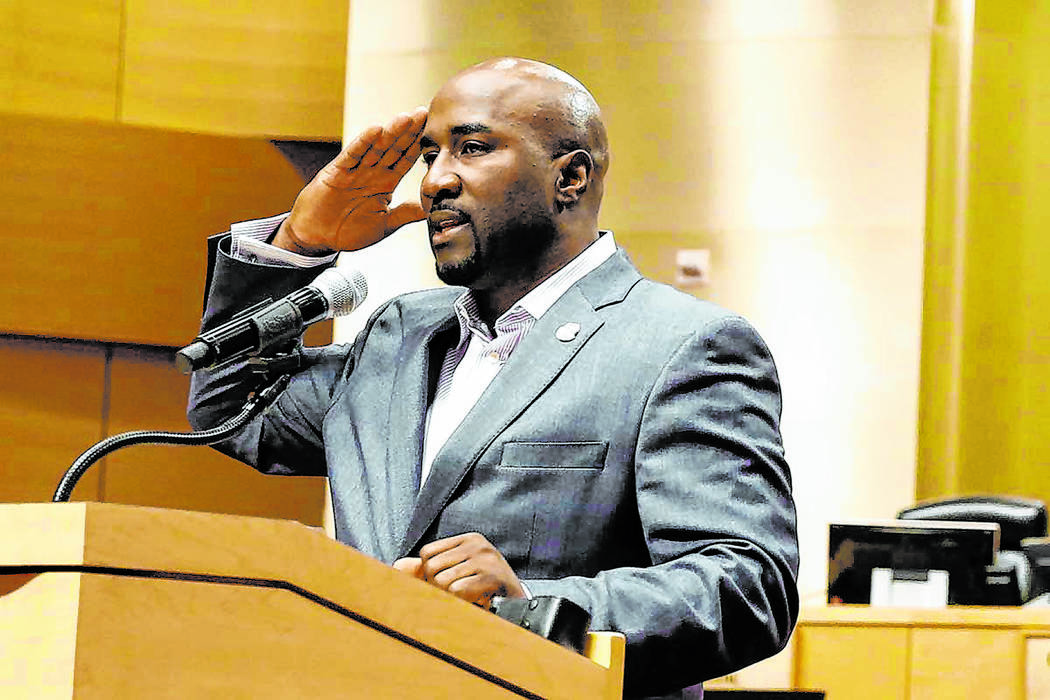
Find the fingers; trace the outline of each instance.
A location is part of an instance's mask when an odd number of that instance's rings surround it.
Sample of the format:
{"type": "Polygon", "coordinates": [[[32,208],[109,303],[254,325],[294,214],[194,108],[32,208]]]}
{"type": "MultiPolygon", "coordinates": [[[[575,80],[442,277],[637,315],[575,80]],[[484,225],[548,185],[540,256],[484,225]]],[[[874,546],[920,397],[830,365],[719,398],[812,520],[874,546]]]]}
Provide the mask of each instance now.
{"type": "Polygon", "coordinates": [[[385,127],[381,127],[379,132],[372,143],[370,149],[361,159],[359,167],[368,168],[375,167],[395,141],[397,137],[391,128],[401,118],[400,114],[393,122],[385,127]]]}
{"type": "Polygon", "coordinates": [[[419,139],[427,119],[427,109],[418,109],[398,115],[385,126],[371,126],[362,131],[303,188],[296,200],[287,223],[288,230],[278,236],[290,249],[302,252],[345,250],[358,250],[372,245],[407,224],[424,218],[424,212],[418,201],[390,207],[393,192],[420,154],[419,139]]]}
{"type": "MultiPolygon", "coordinates": [[[[413,111],[399,114],[381,129],[381,133],[376,138],[370,151],[361,158],[362,166],[378,166],[387,168],[392,170],[404,163],[411,147],[418,139],[426,122],[426,109],[421,107],[413,111]]],[[[411,160],[406,164],[411,167],[411,160]]]]}
{"type": "Polygon", "coordinates": [[[397,160],[396,156],[405,152],[419,137],[426,123],[427,111],[423,106],[415,110],[399,114],[384,126],[374,125],[365,128],[345,147],[332,163],[337,166],[346,169],[355,167],[364,160],[365,164],[373,165],[389,155],[386,165],[390,165],[397,160]]]}
{"type": "Polygon", "coordinates": [[[362,187],[361,176],[377,184],[381,189],[399,181],[417,160],[420,152],[419,140],[427,118],[427,108],[420,107],[414,110],[397,115],[385,126],[373,125],[363,130],[324,168],[319,176],[320,181],[337,188],[347,188],[362,187]]]}
{"type": "Polygon", "coordinates": [[[476,563],[468,559],[448,566],[438,571],[434,574],[425,574],[434,584],[443,589],[448,590],[456,582],[478,573],[477,567],[476,563]]]}
{"type": "Polygon", "coordinates": [[[379,161],[379,165],[394,171],[401,175],[408,171],[418,157],[420,151],[419,142],[422,131],[425,126],[427,113],[425,108],[419,108],[413,112],[406,115],[407,120],[400,131],[393,131],[399,134],[391,146],[379,161]]]}
{"type": "Polygon", "coordinates": [[[500,579],[496,572],[480,566],[477,561],[467,560],[443,570],[436,575],[424,580],[428,580],[438,587],[449,592],[462,599],[475,604],[487,605],[495,595],[508,595],[508,585],[500,579]]]}
{"type": "Polygon", "coordinates": [[[488,607],[495,596],[506,596],[508,591],[506,586],[500,583],[492,581],[490,577],[479,573],[455,580],[446,590],[461,599],[474,604],[488,607]]]}
{"type": "Polygon", "coordinates": [[[485,537],[477,533],[469,533],[436,541],[424,546],[420,551],[421,566],[423,579],[471,603],[486,604],[495,595],[508,595],[521,597],[525,595],[519,580],[502,555],[485,537]]]}
{"type": "Polygon", "coordinates": [[[407,557],[395,561],[392,565],[394,569],[419,579],[423,579],[423,574],[422,559],[414,557],[407,557]]]}
{"type": "Polygon", "coordinates": [[[423,546],[420,551],[420,557],[426,562],[454,549],[466,542],[475,537],[487,542],[480,534],[474,533],[466,533],[434,541],[423,546]]]}
{"type": "Polygon", "coordinates": [[[473,547],[469,546],[469,542],[465,540],[459,540],[455,546],[438,552],[421,552],[422,566],[425,579],[444,589],[448,590],[450,585],[458,579],[477,573],[479,567],[478,554],[473,547]]]}
{"type": "Polygon", "coordinates": [[[353,139],[329,165],[344,171],[355,168],[366,154],[370,152],[382,131],[382,126],[372,126],[365,129],[353,139]]]}
{"type": "Polygon", "coordinates": [[[426,215],[421,205],[417,202],[404,202],[391,209],[387,219],[387,227],[386,236],[394,232],[394,231],[407,224],[424,219],[426,215]]]}

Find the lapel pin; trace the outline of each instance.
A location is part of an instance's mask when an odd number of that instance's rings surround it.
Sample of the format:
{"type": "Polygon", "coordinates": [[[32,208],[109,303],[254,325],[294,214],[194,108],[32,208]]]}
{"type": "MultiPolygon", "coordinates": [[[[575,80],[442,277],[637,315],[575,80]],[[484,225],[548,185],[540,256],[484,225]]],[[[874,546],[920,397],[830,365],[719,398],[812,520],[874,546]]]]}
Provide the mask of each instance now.
{"type": "Polygon", "coordinates": [[[563,324],[557,329],[555,335],[557,339],[563,342],[570,342],[576,338],[581,328],[580,324],[573,322],[563,324]]]}

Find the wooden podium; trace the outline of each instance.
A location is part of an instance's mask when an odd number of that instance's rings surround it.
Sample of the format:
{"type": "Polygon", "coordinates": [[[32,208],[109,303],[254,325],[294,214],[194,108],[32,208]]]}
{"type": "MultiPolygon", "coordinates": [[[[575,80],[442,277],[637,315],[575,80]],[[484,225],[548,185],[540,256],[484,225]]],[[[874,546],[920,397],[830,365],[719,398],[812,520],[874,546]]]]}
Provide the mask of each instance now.
{"type": "Polygon", "coordinates": [[[625,640],[615,633],[591,633],[584,657],[344,546],[297,522],[96,503],[0,504],[0,697],[6,698],[515,698],[620,698],[625,640]]]}

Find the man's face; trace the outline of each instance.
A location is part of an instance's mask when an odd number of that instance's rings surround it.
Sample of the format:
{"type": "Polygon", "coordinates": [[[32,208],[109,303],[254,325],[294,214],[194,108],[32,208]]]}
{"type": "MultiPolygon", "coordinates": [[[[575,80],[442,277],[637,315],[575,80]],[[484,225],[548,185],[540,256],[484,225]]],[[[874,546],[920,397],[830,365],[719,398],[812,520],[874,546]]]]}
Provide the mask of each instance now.
{"type": "Polygon", "coordinates": [[[428,214],[428,228],[438,276],[447,283],[487,290],[513,280],[528,279],[535,271],[541,255],[556,236],[553,205],[554,181],[551,154],[531,123],[528,105],[535,104],[532,86],[491,71],[467,73],[446,85],[433,100],[421,141],[422,158],[428,169],[421,186],[422,205],[428,214]]]}

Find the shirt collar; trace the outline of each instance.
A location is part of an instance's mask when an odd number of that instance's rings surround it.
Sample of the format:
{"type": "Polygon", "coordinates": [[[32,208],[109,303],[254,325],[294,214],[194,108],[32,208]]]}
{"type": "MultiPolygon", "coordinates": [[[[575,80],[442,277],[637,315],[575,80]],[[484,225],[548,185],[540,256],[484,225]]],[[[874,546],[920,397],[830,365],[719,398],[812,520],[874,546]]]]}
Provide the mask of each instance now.
{"type": "MultiPolygon", "coordinates": [[[[569,288],[614,255],[616,246],[612,231],[599,231],[599,237],[574,258],[526,294],[496,320],[496,329],[503,330],[519,326],[525,318],[534,321],[542,317],[569,288]]],[[[453,304],[460,326],[460,344],[473,332],[489,341],[493,337],[486,325],[480,318],[476,301],[471,290],[467,289],[453,304]]]]}

